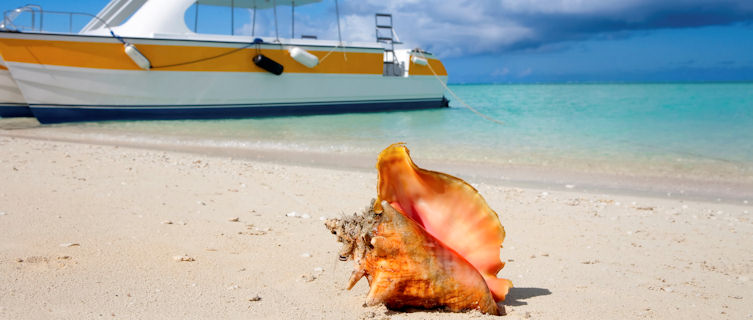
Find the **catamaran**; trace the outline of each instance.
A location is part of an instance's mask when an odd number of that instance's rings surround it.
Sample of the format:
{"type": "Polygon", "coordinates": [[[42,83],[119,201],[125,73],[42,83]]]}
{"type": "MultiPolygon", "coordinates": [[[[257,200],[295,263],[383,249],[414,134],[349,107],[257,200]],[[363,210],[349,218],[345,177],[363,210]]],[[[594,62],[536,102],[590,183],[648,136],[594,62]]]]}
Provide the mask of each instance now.
{"type": "MultiPolygon", "coordinates": [[[[369,43],[319,39],[315,37],[266,37],[198,33],[188,28],[184,17],[191,6],[224,6],[254,10],[254,22],[257,10],[275,10],[285,5],[293,9],[322,0],[113,0],[78,33],[55,33],[38,30],[20,30],[12,28],[13,21],[6,16],[0,36],[0,50],[8,69],[35,117],[42,123],[113,120],[233,118],[275,115],[386,111],[447,107],[443,84],[447,79],[447,72],[438,57],[418,49],[402,49],[394,36],[391,14],[375,14],[376,41],[369,43]]],[[[50,11],[24,7],[41,17],[50,11]]],[[[338,35],[341,34],[338,9],[338,35]]]]}

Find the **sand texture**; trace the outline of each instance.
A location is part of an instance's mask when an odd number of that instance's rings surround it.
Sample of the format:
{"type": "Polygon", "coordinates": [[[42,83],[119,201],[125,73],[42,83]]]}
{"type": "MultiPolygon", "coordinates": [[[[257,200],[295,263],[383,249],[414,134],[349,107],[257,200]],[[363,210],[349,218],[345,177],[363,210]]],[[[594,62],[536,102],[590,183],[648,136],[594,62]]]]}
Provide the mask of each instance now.
{"type": "MultiPolygon", "coordinates": [[[[0,319],[493,319],[477,312],[458,314],[430,311],[395,312],[382,307],[363,307],[367,286],[364,279],[350,291],[343,290],[354,265],[337,260],[339,245],[319,220],[359,211],[375,196],[376,170],[311,167],[164,151],[4,137],[0,133],[0,319]]],[[[508,319],[753,319],[753,209],[750,203],[721,203],[579,192],[577,185],[567,191],[538,190],[472,182],[500,216],[508,234],[501,254],[507,265],[500,274],[516,284],[505,303],[508,319]]],[[[413,157],[421,165],[420,154],[413,157]]]]}

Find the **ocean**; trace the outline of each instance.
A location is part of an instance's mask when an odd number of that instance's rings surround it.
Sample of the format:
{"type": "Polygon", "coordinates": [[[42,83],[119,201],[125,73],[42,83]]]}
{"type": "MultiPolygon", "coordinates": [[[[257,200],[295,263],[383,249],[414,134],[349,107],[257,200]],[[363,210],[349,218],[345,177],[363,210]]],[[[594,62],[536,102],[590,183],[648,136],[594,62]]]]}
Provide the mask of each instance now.
{"type": "Polygon", "coordinates": [[[307,116],[230,120],[142,121],[67,124],[44,127],[56,135],[79,139],[118,143],[222,149],[309,152],[341,157],[355,156],[374,159],[380,150],[394,142],[405,142],[416,160],[445,167],[455,163],[456,174],[522,182],[547,182],[573,187],[573,184],[621,188],[615,181],[631,181],[621,187],[684,194],[686,190],[704,189],[694,185],[708,185],[716,191],[703,193],[710,197],[721,195],[738,199],[753,198],[753,83],[652,83],[648,84],[525,84],[451,85],[450,89],[467,104],[503,124],[487,120],[465,108],[461,102],[449,95],[451,108],[420,111],[307,116]],[[652,189],[653,184],[663,185],[652,189]],[[678,180],[682,186],[675,188],[678,180]]]}

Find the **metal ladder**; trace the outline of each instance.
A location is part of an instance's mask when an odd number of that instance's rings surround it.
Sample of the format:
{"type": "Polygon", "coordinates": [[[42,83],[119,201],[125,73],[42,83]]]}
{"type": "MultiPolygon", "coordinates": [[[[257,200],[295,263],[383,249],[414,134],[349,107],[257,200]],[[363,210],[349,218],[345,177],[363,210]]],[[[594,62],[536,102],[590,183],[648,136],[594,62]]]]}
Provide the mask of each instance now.
{"type": "Polygon", "coordinates": [[[384,48],[384,64],[383,75],[388,76],[402,76],[403,71],[395,54],[394,44],[400,44],[399,40],[395,42],[394,35],[392,14],[380,13],[375,13],[375,27],[376,39],[378,43],[382,43],[384,48]]]}

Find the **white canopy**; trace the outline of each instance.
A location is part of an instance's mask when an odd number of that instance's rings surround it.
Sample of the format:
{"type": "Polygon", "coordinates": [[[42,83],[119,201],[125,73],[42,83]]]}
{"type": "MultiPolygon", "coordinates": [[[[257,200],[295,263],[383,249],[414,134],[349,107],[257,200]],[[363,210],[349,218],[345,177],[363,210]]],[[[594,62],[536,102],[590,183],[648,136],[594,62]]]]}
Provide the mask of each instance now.
{"type": "Polygon", "coordinates": [[[96,16],[100,19],[94,18],[79,32],[85,33],[108,26],[115,26],[119,25],[129,17],[144,4],[148,0],[111,0],[96,16]]]}

